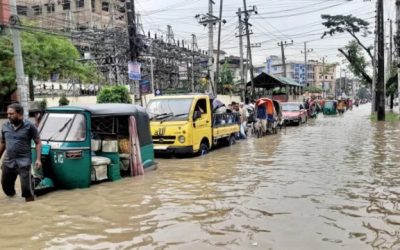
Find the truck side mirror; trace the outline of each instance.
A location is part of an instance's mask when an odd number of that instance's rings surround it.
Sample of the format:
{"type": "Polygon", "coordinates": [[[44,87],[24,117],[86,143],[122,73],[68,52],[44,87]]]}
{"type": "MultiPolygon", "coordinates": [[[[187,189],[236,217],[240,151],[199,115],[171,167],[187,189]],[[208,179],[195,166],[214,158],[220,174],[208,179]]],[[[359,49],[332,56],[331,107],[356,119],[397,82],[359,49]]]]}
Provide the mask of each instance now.
{"type": "Polygon", "coordinates": [[[193,121],[194,121],[200,118],[202,113],[200,112],[202,111],[194,111],[193,117],[193,121]]]}

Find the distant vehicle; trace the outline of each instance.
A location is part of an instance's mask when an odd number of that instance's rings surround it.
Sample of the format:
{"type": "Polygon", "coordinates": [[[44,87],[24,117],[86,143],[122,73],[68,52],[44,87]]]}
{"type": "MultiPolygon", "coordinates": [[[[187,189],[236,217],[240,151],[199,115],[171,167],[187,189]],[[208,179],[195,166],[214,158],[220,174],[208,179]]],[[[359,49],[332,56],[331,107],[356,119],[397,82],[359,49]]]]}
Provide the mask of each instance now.
{"type": "Polygon", "coordinates": [[[336,115],[337,113],[337,101],[335,100],[328,100],[326,101],[325,102],[323,108],[323,114],[326,115],[336,115]]]}
{"type": "Polygon", "coordinates": [[[289,102],[285,103],[282,103],[282,113],[285,120],[286,124],[296,124],[300,125],[302,123],[306,123],[307,121],[307,111],[304,107],[302,103],[294,102],[289,102]]]}

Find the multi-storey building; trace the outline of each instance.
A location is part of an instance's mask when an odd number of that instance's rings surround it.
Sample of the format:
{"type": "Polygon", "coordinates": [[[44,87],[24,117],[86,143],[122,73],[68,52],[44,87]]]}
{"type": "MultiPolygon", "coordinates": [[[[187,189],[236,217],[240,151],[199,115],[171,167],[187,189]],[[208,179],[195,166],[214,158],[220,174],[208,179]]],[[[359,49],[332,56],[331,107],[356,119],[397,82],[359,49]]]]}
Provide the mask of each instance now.
{"type": "MultiPolygon", "coordinates": [[[[335,93],[336,68],[336,64],[327,64],[312,60],[307,61],[307,75],[306,77],[305,63],[300,61],[286,61],[286,77],[294,80],[304,86],[309,86],[318,87],[322,89],[326,92],[335,93]]],[[[284,76],[284,70],[281,57],[275,56],[270,56],[265,63],[265,72],[273,75],[284,76]]]]}
{"type": "Polygon", "coordinates": [[[101,0],[51,0],[44,2],[40,0],[27,0],[17,4],[17,12],[19,16],[26,16],[31,20],[35,20],[40,27],[45,28],[64,30],[72,30],[70,29],[81,30],[92,28],[103,29],[109,27],[126,27],[126,10],[125,1],[101,0]]]}
{"type": "MultiPolygon", "coordinates": [[[[310,60],[307,64],[307,77],[306,74],[305,67],[305,63],[300,61],[288,61],[284,64],[286,64],[286,77],[294,80],[304,86],[314,86],[314,62],[310,60]]],[[[284,70],[281,57],[275,56],[270,56],[265,63],[265,72],[273,75],[284,76],[284,70]]]]}

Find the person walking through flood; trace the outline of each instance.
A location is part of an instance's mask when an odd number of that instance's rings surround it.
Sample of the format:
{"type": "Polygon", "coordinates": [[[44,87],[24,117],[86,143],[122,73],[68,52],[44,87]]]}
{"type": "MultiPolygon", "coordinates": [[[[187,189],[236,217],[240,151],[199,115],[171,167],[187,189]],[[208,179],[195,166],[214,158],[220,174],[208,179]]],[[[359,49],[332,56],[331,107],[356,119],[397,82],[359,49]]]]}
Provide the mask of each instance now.
{"type": "Polygon", "coordinates": [[[37,159],[35,163],[35,168],[41,168],[41,141],[37,130],[34,124],[23,118],[24,108],[19,104],[15,103],[8,106],[7,111],[7,116],[9,121],[3,124],[1,132],[0,147],[0,158],[2,157],[4,152],[5,152],[2,168],[1,184],[4,192],[7,196],[12,197],[16,194],[15,187],[15,182],[18,175],[19,175],[21,184],[22,196],[27,202],[34,201],[34,194],[32,188],[31,165],[31,140],[35,141],[37,159]]]}

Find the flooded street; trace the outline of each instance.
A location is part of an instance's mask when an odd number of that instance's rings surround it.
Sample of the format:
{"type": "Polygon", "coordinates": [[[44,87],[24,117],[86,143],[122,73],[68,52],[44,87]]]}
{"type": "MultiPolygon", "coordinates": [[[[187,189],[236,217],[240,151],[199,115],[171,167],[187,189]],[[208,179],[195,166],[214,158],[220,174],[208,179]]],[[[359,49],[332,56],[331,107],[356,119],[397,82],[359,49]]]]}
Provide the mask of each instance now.
{"type": "Polygon", "coordinates": [[[203,157],[188,159],[158,159],[158,170],[146,173],[145,176],[100,184],[87,189],[54,192],[40,197],[35,202],[25,203],[21,197],[10,199],[0,192],[0,245],[5,249],[213,249],[400,249],[400,123],[378,123],[369,121],[370,105],[363,105],[340,116],[324,117],[321,113],[317,120],[312,120],[300,127],[289,127],[276,135],[255,139],[242,140],[232,147],[219,149],[203,157]]]}

